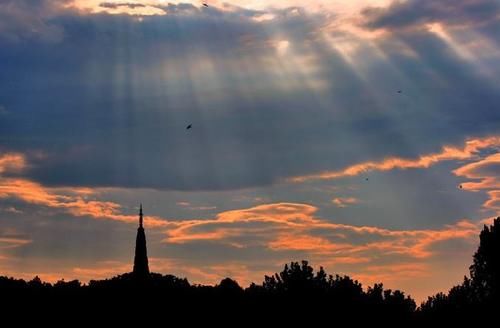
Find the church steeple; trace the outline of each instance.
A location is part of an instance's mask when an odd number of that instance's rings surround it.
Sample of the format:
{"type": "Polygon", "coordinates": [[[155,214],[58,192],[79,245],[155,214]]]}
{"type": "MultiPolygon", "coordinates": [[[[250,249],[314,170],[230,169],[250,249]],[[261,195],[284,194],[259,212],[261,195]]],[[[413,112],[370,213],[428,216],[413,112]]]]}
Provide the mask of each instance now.
{"type": "Polygon", "coordinates": [[[143,227],[143,214],[142,203],[140,204],[139,219],[139,227],[143,227]]]}
{"type": "Polygon", "coordinates": [[[149,274],[149,270],[147,252],[145,231],[143,225],[143,211],[141,203],[139,213],[139,226],[137,232],[135,252],[133,272],[135,276],[140,277],[147,277],[149,274]]]}

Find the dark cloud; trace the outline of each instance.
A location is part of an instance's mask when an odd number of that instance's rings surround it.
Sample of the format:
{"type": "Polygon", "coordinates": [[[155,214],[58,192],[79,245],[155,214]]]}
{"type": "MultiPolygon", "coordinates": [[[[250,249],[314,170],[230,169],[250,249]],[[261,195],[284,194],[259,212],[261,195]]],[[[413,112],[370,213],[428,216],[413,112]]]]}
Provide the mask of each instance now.
{"type": "Polygon", "coordinates": [[[343,167],[353,163],[392,155],[411,156],[438,150],[445,143],[461,143],[465,137],[498,132],[500,94],[496,84],[486,84],[484,77],[433,34],[419,31],[400,34],[374,41],[374,45],[361,42],[353,35],[345,35],[360,48],[354,60],[364,65],[354,65],[324,37],[325,28],[335,19],[326,14],[311,14],[295,8],[272,11],[274,19],[261,22],[255,20],[262,12],[233,8],[229,11],[203,10],[185,4],[168,6],[169,15],[138,18],[125,15],[94,14],[85,16],[67,12],[51,18],[50,24],[64,32],[57,45],[30,39],[20,42],[0,41],[0,101],[11,112],[0,120],[0,145],[2,149],[27,153],[30,164],[29,177],[48,185],[114,186],[185,190],[216,190],[268,185],[286,177],[343,167]],[[279,55],[276,45],[287,40],[289,55],[279,55]],[[412,51],[412,56],[401,50],[401,44],[412,51]],[[193,124],[193,130],[185,131],[186,124],[193,124]],[[401,96],[394,92],[399,89],[405,90],[401,96]]]}
{"type": "Polygon", "coordinates": [[[368,8],[362,11],[365,19],[364,25],[370,28],[377,29],[381,28],[394,29],[409,27],[420,27],[424,24],[440,22],[451,25],[485,24],[498,19],[498,14],[500,11],[500,3],[495,0],[444,0],[440,1],[426,0],[410,0],[406,1],[395,1],[389,6],[385,8],[368,8]]]}
{"type": "Polygon", "coordinates": [[[0,41],[4,40],[8,41],[37,40],[42,40],[46,42],[59,42],[64,36],[62,28],[58,24],[54,24],[50,19],[66,11],[63,6],[72,0],[2,0],[0,3],[0,41]]]}

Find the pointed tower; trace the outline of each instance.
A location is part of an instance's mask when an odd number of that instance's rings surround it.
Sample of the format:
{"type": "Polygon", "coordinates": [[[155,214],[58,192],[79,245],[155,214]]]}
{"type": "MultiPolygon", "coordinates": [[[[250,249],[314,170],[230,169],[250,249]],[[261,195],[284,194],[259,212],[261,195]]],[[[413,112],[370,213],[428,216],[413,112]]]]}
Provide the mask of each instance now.
{"type": "Polygon", "coordinates": [[[147,253],[146,240],[145,232],[143,226],[143,215],[142,204],[140,205],[139,220],[139,226],[137,232],[135,252],[134,265],[133,272],[135,276],[142,277],[147,277],[149,274],[149,270],[147,253]]]}

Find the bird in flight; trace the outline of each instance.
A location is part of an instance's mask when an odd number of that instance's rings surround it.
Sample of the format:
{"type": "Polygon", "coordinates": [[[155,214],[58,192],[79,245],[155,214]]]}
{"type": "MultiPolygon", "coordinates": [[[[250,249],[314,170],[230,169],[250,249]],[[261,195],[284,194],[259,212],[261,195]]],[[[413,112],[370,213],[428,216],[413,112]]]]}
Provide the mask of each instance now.
{"type": "Polygon", "coordinates": [[[203,3],[204,8],[205,7],[209,7],[207,3],[203,3]]]}
{"type": "Polygon", "coordinates": [[[192,128],[192,124],[189,124],[186,128],[186,130],[190,130],[192,128]]]}
{"type": "Polygon", "coordinates": [[[398,90],[397,93],[401,94],[402,92],[402,90],[398,90]]]}

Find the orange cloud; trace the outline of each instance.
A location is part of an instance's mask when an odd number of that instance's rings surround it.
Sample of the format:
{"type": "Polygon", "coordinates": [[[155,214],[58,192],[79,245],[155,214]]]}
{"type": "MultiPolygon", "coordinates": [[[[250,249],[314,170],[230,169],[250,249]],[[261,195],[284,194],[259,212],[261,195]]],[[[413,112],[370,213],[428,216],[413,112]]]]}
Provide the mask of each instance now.
{"type": "Polygon", "coordinates": [[[312,254],[350,258],[356,257],[375,258],[380,255],[403,256],[415,259],[429,258],[435,255],[432,249],[433,245],[451,240],[471,240],[476,237],[482,224],[465,220],[433,230],[392,230],[369,226],[357,226],[334,223],[315,217],[316,207],[304,204],[284,203],[257,206],[249,209],[236,210],[220,213],[215,219],[203,219],[173,222],[169,222],[170,229],[166,233],[165,242],[181,244],[198,241],[215,241],[228,244],[237,243],[241,248],[256,244],[275,251],[285,250],[302,251],[312,254]]]}
{"type": "Polygon", "coordinates": [[[390,288],[403,288],[421,299],[440,289],[444,290],[459,282],[461,276],[466,273],[469,258],[464,253],[471,254],[482,226],[486,221],[461,220],[455,223],[435,229],[396,230],[370,226],[359,226],[335,223],[315,216],[317,208],[308,204],[277,203],[224,212],[211,219],[200,219],[183,222],[170,222],[171,226],[164,241],[168,243],[183,244],[204,241],[210,241],[232,246],[237,243],[240,248],[259,246],[266,249],[283,258],[280,263],[263,260],[259,265],[267,269],[257,275],[247,265],[252,263],[227,263],[198,266],[184,271],[187,276],[201,282],[214,283],[225,275],[234,277],[240,282],[260,281],[263,274],[268,274],[281,269],[281,265],[290,260],[290,253],[297,260],[305,258],[317,266],[322,265],[330,272],[350,275],[366,284],[371,284],[382,281],[390,288]],[[451,278],[449,272],[439,267],[443,259],[456,259],[453,263],[453,274],[451,278]],[[466,248],[456,249],[455,242],[462,243],[466,248]],[[439,280],[435,285],[434,278],[439,280]],[[463,249],[470,249],[470,253],[463,249]]]}
{"type": "MultiPolygon", "coordinates": [[[[88,196],[88,190],[84,191],[86,195],[82,196],[80,190],[68,188],[63,189],[59,188],[47,188],[37,183],[22,179],[0,179],[0,198],[13,197],[24,201],[28,203],[57,209],[61,209],[74,216],[86,216],[98,219],[106,219],[136,224],[137,222],[137,215],[125,215],[120,213],[121,206],[116,203],[105,201],[87,200],[85,196],[88,196]]],[[[151,227],[158,227],[165,226],[166,222],[162,218],[148,216],[145,220],[147,225],[151,227]]]]}
{"type": "Polygon", "coordinates": [[[423,155],[415,159],[407,159],[396,157],[390,157],[378,162],[371,161],[355,164],[339,171],[328,171],[316,174],[307,175],[294,177],[288,180],[294,182],[303,182],[311,180],[328,180],[356,176],[365,172],[372,171],[388,171],[396,169],[406,169],[427,168],[440,162],[454,160],[464,160],[473,158],[480,150],[492,147],[500,147],[500,137],[495,136],[481,139],[471,139],[465,142],[464,148],[459,148],[451,146],[447,146],[443,147],[442,151],[438,153],[423,155]]]}
{"type": "Polygon", "coordinates": [[[483,205],[484,208],[498,212],[500,211],[500,153],[495,153],[475,162],[467,164],[453,171],[455,175],[474,180],[462,183],[461,185],[464,190],[472,191],[476,192],[481,191],[486,191],[488,198],[483,205]]]}
{"type": "Polygon", "coordinates": [[[165,241],[172,243],[184,243],[189,241],[204,240],[222,240],[231,237],[235,237],[242,236],[248,233],[254,233],[272,231],[274,227],[278,227],[282,226],[299,227],[312,223],[312,215],[317,209],[311,205],[288,203],[276,203],[257,206],[249,209],[245,209],[222,212],[213,219],[200,219],[180,221],[169,221],[168,225],[170,228],[167,234],[165,241]],[[266,228],[258,227],[249,227],[253,223],[264,223],[266,228]],[[209,227],[209,231],[203,230],[209,227]],[[247,227],[242,228],[246,223],[247,227]]]}
{"type": "Polygon", "coordinates": [[[489,199],[482,205],[486,208],[491,209],[498,211],[500,211],[500,190],[494,190],[496,191],[491,191],[487,192],[489,199]]]}
{"type": "Polygon", "coordinates": [[[331,254],[335,252],[352,247],[347,243],[342,244],[338,243],[333,243],[325,238],[318,237],[307,235],[302,235],[293,233],[291,234],[286,234],[280,235],[273,241],[269,242],[268,247],[273,250],[293,250],[308,251],[320,254],[331,254]]]}
{"type": "Polygon", "coordinates": [[[470,178],[482,178],[485,176],[482,172],[490,166],[496,166],[500,165],[500,153],[496,153],[491,155],[490,155],[483,159],[479,161],[465,165],[454,171],[454,173],[460,176],[464,176],[470,178]]]}
{"type": "MultiPolygon", "coordinates": [[[[137,215],[125,215],[120,213],[121,207],[119,204],[106,201],[90,200],[86,199],[90,196],[98,194],[98,191],[87,188],[48,188],[38,183],[22,178],[6,178],[0,175],[0,198],[16,198],[28,203],[57,209],[61,209],[70,214],[76,216],[86,216],[98,219],[106,219],[136,224],[137,222],[137,215]]],[[[26,167],[26,160],[22,154],[7,154],[0,157],[0,174],[9,172],[20,171],[26,167]]],[[[151,227],[158,227],[165,226],[166,222],[162,218],[149,216],[145,220],[147,225],[151,227]]]]}
{"type": "Polygon", "coordinates": [[[18,153],[6,153],[8,154],[0,155],[0,174],[7,172],[18,172],[22,170],[26,167],[26,164],[24,156],[18,153]]]}

